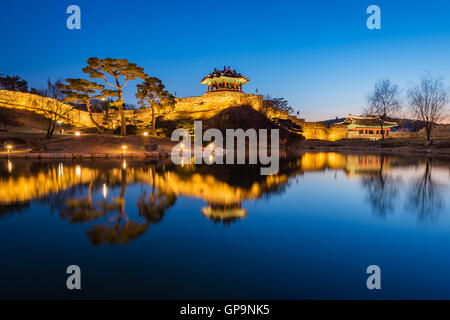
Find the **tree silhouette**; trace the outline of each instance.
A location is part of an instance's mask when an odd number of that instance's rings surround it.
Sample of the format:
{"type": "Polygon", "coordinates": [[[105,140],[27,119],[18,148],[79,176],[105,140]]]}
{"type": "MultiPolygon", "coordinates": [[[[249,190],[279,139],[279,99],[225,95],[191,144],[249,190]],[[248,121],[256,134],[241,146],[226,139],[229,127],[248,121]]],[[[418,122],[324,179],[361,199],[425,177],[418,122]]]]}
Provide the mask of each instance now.
{"type": "Polygon", "coordinates": [[[137,78],[144,79],[147,77],[142,67],[138,67],[135,63],[129,63],[127,59],[116,59],[110,58],[100,59],[96,57],[92,57],[87,60],[88,66],[82,69],[85,73],[89,74],[89,78],[102,79],[106,84],[115,89],[111,90],[104,89],[101,93],[105,96],[114,97],[118,99],[111,104],[118,107],[121,120],[121,135],[126,136],[126,120],[123,105],[124,105],[123,94],[123,90],[129,81],[137,78]],[[111,77],[112,81],[108,80],[107,76],[111,77]]]}
{"type": "Polygon", "coordinates": [[[391,117],[398,113],[401,107],[400,96],[398,85],[391,83],[389,79],[383,79],[375,84],[374,91],[367,98],[368,103],[368,107],[364,112],[369,115],[377,116],[379,120],[382,138],[383,141],[385,137],[384,128],[384,124],[388,117],[391,117]]]}
{"type": "MultiPolygon", "coordinates": [[[[85,104],[89,114],[91,120],[99,132],[103,132],[104,128],[94,119],[92,110],[91,105],[91,95],[96,93],[97,89],[98,90],[104,89],[104,86],[84,79],[72,79],[70,78],[65,81],[69,84],[58,83],[57,86],[62,90],[62,94],[66,96],[64,101],[68,102],[81,103],[85,104]]],[[[98,98],[98,95],[93,98],[98,98]]]]}
{"type": "Polygon", "coordinates": [[[63,102],[64,95],[58,85],[59,82],[53,83],[48,78],[47,84],[47,88],[41,92],[42,97],[40,103],[34,102],[37,109],[48,119],[47,130],[46,138],[49,139],[53,137],[53,135],[57,121],[64,120],[70,120],[70,113],[73,109],[73,107],[63,102]],[[44,99],[46,97],[53,98],[50,100],[44,99]]]}
{"type": "Polygon", "coordinates": [[[6,90],[22,92],[28,92],[28,85],[26,80],[21,79],[21,77],[17,75],[15,76],[8,76],[4,77],[0,75],[0,89],[2,90],[6,90]]]}
{"type": "Polygon", "coordinates": [[[152,133],[155,134],[156,130],[155,112],[164,109],[173,107],[175,104],[175,97],[168,92],[165,88],[160,79],[153,77],[147,77],[143,83],[137,85],[138,92],[137,90],[136,96],[139,100],[138,104],[145,108],[146,105],[150,106],[152,113],[152,133]]]}
{"type": "Polygon", "coordinates": [[[423,121],[425,125],[424,127],[426,135],[428,141],[430,141],[436,125],[444,119],[448,100],[448,93],[441,78],[435,78],[429,74],[426,74],[420,83],[408,91],[408,95],[411,112],[418,120],[423,121]]]}

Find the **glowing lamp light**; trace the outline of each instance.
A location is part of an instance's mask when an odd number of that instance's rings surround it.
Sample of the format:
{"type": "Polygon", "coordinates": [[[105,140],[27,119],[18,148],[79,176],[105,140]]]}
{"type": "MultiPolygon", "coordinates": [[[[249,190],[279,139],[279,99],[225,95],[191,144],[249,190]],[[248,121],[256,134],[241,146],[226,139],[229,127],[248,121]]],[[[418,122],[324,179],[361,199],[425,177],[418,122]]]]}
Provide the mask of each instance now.
{"type": "Polygon", "coordinates": [[[127,150],[127,146],[126,145],[122,145],[123,154],[124,152],[125,154],[127,150]]]}
{"type": "Polygon", "coordinates": [[[127,163],[125,159],[122,164],[122,168],[125,169],[127,168],[127,163]]]}
{"type": "Polygon", "coordinates": [[[144,137],[148,136],[148,132],[143,132],[143,136],[146,136],[144,137]]]}
{"type": "Polygon", "coordinates": [[[103,184],[103,197],[106,198],[107,198],[108,190],[106,184],[103,184]]]}
{"type": "Polygon", "coordinates": [[[77,131],[73,134],[77,137],[81,135],[79,131],[77,131]]]}
{"type": "Polygon", "coordinates": [[[58,175],[59,177],[63,176],[64,172],[64,170],[63,163],[59,163],[58,166],[58,175]]]}
{"type": "Polygon", "coordinates": [[[8,153],[10,153],[13,147],[12,145],[7,145],[6,148],[8,153]]]}

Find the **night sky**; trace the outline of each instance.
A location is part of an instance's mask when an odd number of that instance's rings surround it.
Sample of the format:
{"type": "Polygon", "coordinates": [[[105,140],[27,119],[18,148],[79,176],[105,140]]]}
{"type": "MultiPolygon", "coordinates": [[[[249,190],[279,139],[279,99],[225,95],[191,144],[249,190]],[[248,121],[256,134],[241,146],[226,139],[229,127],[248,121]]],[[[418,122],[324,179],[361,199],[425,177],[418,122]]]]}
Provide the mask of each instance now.
{"type": "MultiPolygon", "coordinates": [[[[1,1],[0,8],[1,49],[0,73],[21,76],[33,87],[43,87],[48,77],[54,80],[72,77],[86,77],[81,70],[90,56],[125,58],[142,66],[149,75],[161,78],[169,90],[178,97],[202,95],[207,88],[198,81],[215,67],[230,66],[250,78],[250,83],[244,87],[245,92],[254,93],[257,88],[259,93],[288,99],[306,120],[320,120],[360,113],[365,106],[365,98],[377,80],[387,77],[404,89],[418,81],[426,71],[444,78],[446,85],[450,86],[450,1],[403,1],[399,0],[391,1],[298,1],[219,1],[131,1],[65,1],[50,1],[1,1]],[[66,26],[66,7],[76,3],[81,9],[81,30],[68,30],[66,26]],[[369,30],[366,26],[366,7],[376,3],[381,9],[381,30],[369,30]]],[[[136,83],[130,83],[126,89],[126,102],[135,104],[134,92],[136,83]]]]}

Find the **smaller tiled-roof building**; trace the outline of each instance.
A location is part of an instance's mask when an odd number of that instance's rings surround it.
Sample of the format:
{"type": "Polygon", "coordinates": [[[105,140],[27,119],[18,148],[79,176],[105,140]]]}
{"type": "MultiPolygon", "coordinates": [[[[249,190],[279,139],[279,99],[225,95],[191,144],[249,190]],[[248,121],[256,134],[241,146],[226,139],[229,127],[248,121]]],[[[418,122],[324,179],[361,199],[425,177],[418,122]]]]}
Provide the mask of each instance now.
{"type": "Polygon", "coordinates": [[[383,130],[385,136],[390,136],[392,127],[393,128],[399,125],[396,122],[384,121],[381,129],[382,122],[379,116],[355,116],[350,114],[344,121],[334,124],[339,125],[346,125],[348,130],[348,138],[378,138],[382,136],[383,130]]]}

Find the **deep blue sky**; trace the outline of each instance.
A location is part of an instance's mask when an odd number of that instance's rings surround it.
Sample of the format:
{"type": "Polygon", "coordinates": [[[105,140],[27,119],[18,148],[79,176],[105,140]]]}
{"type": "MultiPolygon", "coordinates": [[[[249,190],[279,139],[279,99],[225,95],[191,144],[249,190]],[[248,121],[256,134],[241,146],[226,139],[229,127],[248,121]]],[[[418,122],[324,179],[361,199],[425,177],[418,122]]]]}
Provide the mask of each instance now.
{"type": "MultiPolygon", "coordinates": [[[[285,98],[309,120],[315,120],[360,113],[365,105],[365,98],[377,80],[386,77],[405,88],[417,81],[425,71],[444,77],[450,86],[450,1],[441,0],[339,1],[264,1],[210,1],[152,1],[106,1],[56,0],[51,1],[2,1],[0,5],[0,28],[1,32],[0,73],[12,75],[17,74],[28,80],[31,86],[42,87],[48,77],[53,79],[84,76],[81,70],[87,59],[92,56],[126,58],[145,68],[146,72],[163,80],[167,87],[179,97],[201,95],[206,88],[198,81],[215,67],[230,66],[250,78],[251,82],[243,88],[253,94],[258,87],[260,93],[285,98]],[[373,3],[381,7],[382,30],[368,30],[366,26],[366,8],[373,3]],[[81,7],[81,30],[67,30],[66,25],[66,7],[75,3],[81,7]]],[[[135,82],[127,87],[126,101],[134,103],[135,82]]]]}

